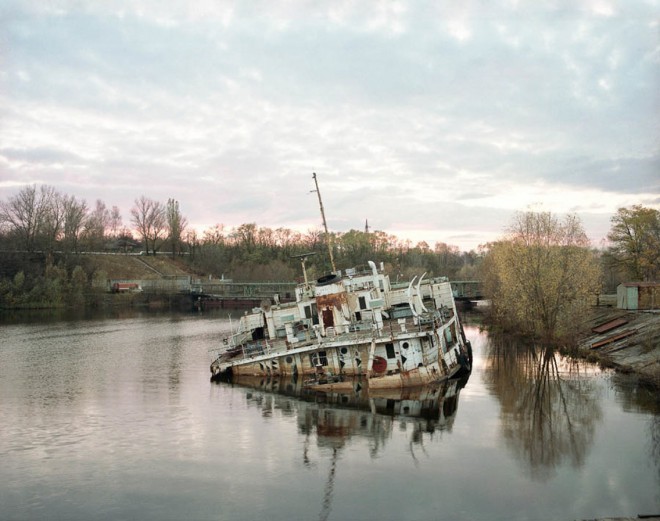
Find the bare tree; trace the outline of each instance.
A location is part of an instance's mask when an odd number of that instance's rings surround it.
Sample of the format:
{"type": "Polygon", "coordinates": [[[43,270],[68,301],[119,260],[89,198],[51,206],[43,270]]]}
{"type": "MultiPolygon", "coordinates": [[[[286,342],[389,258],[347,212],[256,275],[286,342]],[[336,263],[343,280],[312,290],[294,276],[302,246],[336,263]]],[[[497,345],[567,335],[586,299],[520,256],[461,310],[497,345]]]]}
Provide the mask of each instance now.
{"type": "Polygon", "coordinates": [[[62,201],[64,215],[63,236],[63,247],[66,252],[77,252],[80,238],[84,229],[84,226],[88,211],[85,200],[77,201],[74,196],[63,196],[62,201]]]}
{"type": "Polygon", "coordinates": [[[48,186],[43,186],[42,192],[45,209],[41,226],[40,233],[43,239],[43,249],[51,251],[55,250],[57,242],[61,239],[63,232],[65,218],[64,203],[64,197],[52,187],[48,186]]]}
{"type": "Polygon", "coordinates": [[[203,236],[202,242],[206,245],[213,245],[217,246],[225,243],[227,239],[223,224],[217,224],[212,227],[204,231],[203,236]]]}
{"type": "Polygon", "coordinates": [[[117,206],[113,206],[110,213],[109,224],[110,233],[112,237],[116,238],[120,236],[122,231],[122,223],[123,225],[121,214],[117,206]]]}
{"type": "Polygon", "coordinates": [[[245,223],[236,228],[231,234],[230,236],[236,246],[237,246],[249,253],[253,252],[257,241],[257,227],[256,223],[245,223]]]}
{"type": "Polygon", "coordinates": [[[135,200],[135,205],[131,210],[132,222],[140,235],[145,245],[145,251],[148,255],[151,245],[151,250],[155,256],[157,242],[163,237],[167,226],[165,210],[161,203],[142,196],[135,200]]]}
{"type": "Polygon", "coordinates": [[[94,250],[103,249],[107,230],[111,218],[110,213],[105,204],[102,200],[97,199],[95,208],[89,215],[86,221],[84,235],[90,249],[94,250]]]}
{"type": "Polygon", "coordinates": [[[45,228],[45,224],[50,208],[51,200],[55,192],[54,188],[43,185],[38,191],[36,185],[25,186],[16,196],[0,202],[0,223],[9,229],[10,234],[15,235],[21,247],[28,251],[35,251],[38,245],[38,241],[45,228]]]}
{"type": "Polygon", "coordinates": [[[172,257],[173,257],[180,252],[183,233],[187,225],[187,219],[181,215],[178,201],[172,199],[168,199],[166,211],[168,233],[172,249],[172,257]]]}
{"type": "Polygon", "coordinates": [[[186,242],[188,246],[190,255],[191,255],[191,259],[194,259],[196,253],[200,246],[200,241],[195,230],[191,229],[186,232],[186,242]]]}

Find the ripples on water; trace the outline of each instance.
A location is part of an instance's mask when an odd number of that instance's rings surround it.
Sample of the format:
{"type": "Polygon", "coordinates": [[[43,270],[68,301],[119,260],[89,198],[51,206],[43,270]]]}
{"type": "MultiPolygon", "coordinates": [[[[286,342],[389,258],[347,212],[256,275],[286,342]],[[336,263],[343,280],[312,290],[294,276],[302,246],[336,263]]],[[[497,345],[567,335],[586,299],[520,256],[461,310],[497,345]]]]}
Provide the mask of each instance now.
{"type": "Polygon", "coordinates": [[[3,324],[0,351],[0,461],[0,518],[5,519],[378,519],[544,519],[567,520],[660,512],[660,436],[657,395],[641,391],[626,380],[588,365],[569,363],[553,354],[494,345],[476,328],[467,328],[475,350],[475,368],[469,380],[401,393],[322,395],[307,393],[298,382],[257,379],[234,384],[210,383],[208,351],[230,327],[226,317],[144,316],[110,319],[3,324]]]}

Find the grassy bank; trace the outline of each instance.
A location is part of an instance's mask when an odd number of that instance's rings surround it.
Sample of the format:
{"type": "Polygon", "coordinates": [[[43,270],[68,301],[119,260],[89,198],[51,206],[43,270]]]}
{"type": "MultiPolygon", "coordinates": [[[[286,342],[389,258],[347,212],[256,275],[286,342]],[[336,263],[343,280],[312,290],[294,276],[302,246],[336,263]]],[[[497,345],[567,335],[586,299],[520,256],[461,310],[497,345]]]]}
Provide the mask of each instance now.
{"type": "Polygon", "coordinates": [[[176,277],[195,277],[180,260],[164,256],[154,257],[127,255],[112,255],[78,254],[0,252],[0,309],[11,310],[32,309],[91,308],[114,306],[171,306],[172,297],[168,295],[141,294],[119,295],[110,293],[110,282],[114,280],[167,280],[176,277]]]}

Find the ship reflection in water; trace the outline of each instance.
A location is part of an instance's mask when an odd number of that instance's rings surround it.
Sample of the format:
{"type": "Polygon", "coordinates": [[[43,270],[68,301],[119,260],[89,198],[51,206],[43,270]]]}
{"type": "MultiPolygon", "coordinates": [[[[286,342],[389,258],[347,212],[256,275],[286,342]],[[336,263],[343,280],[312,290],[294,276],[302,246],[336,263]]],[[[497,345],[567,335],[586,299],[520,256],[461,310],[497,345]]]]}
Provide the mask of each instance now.
{"type": "Polygon", "coordinates": [[[315,391],[304,386],[301,380],[241,376],[233,378],[229,383],[257,391],[247,393],[247,400],[261,407],[265,416],[274,408],[288,410],[297,414],[300,431],[306,434],[316,432],[317,436],[329,438],[327,442],[334,446],[341,446],[343,440],[355,435],[367,434],[370,439],[381,430],[385,433],[392,429],[394,420],[412,422],[420,432],[431,434],[437,430],[450,430],[457,412],[459,391],[466,385],[467,378],[449,380],[426,386],[415,388],[380,390],[369,390],[356,378],[350,391],[324,392],[315,391]]]}
{"type": "Polygon", "coordinates": [[[319,392],[304,386],[302,380],[244,377],[235,377],[228,383],[218,383],[218,385],[235,385],[247,388],[246,397],[249,404],[260,408],[263,416],[271,416],[274,410],[280,410],[297,419],[298,430],[304,437],[302,462],[307,468],[315,465],[310,456],[310,445],[315,440],[318,448],[331,451],[332,457],[326,481],[322,506],[319,519],[324,521],[330,514],[337,464],[341,451],[352,437],[360,437],[369,443],[371,457],[377,457],[391,436],[393,430],[410,429],[409,450],[411,457],[416,461],[416,450],[423,450],[424,439],[439,431],[450,431],[457,413],[459,393],[469,378],[447,380],[436,384],[415,388],[380,390],[368,390],[360,380],[355,380],[352,391],[328,392],[319,392]]]}

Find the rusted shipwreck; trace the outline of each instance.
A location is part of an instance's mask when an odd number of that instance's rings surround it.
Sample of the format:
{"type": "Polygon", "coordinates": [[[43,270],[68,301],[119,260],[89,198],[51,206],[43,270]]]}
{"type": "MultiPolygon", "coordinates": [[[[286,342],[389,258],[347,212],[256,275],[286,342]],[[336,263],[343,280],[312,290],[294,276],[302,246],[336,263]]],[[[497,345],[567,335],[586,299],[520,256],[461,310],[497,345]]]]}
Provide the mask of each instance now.
{"type": "Polygon", "coordinates": [[[370,261],[368,269],[336,271],[313,282],[305,281],[296,288],[296,301],[289,303],[265,303],[242,316],[238,324],[238,329],[223,340],[219,348],[212,349],[214,360],[210,367],[213,378],[237,376],[289,376],[319,388],[338,389],[344,384],[351,386],[357,377],[372,389],[403,388],[441,381],[470,370],[472,356],[470,343],[466,338],[457,312],[450,283],[446,278],[415,277],[407,283],[393,283],[383,270],[370,261]]]}

